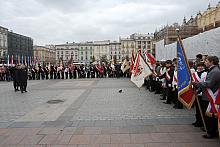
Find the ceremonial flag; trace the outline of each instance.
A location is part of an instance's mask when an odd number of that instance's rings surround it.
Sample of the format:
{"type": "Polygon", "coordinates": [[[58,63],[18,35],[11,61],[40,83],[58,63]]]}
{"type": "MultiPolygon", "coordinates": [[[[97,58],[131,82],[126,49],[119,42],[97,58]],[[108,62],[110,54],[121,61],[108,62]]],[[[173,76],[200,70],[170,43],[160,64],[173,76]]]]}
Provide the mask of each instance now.
{"type": "Polygon", "coordinates": [[[32,62],[32,56],[30,56],[30,65],[34,64],[32,62]]]}
{"type": "Polygon", "coordinates": [[[102,75],[104,71],[104,69],[103,69],[98,65],[97,64],[96,68],[102,75]]]}
{"type": "Polygon", "coordinates": [[[20,64],[20,55],[18,55],[18,64],[20,64]]]}
{"type": "Polygon", "coordinates": [[[144,83],[145,78],[151,74],[152,73],[149,67],[149,66],[144,60],[140,53],[140,51],[139,51],[137,56],[135,62],[133,70],[131,77],[131,81],[139,88],[142,87],[142,86],[144,83]]]}
{"type": "Polygon", "coordinates": [[[25,55],[24,64],[27,65],[27,60],[25,55]]]}
{"type": "Polygon", "coordinates": [[[30,57],[28,55],[28,65],[30,65],[30,57]]]}
{"type": "Polygon", "coordinates": [[[134,50],[132,50],[132,53],[130,63],[130,73],[132,74],[133,69],[135,60],[134,55],[134,50]]]}
{"type": "Polygon", "coordinates": [[[194,100],[195,100],[195,96],[194,92],[192,88],[192,78],[191,73],[189,67],[188,61],[186,57],[185,51],[181,40],[179,36],[177,43],[177,49],[178,67],[178,73],[177,77],[178,89],[178,97],[179,101],[183,103],[189,110],[193,104],[194,100]]]}
{"type": "Polygon", "coordinates": [[[156,63],[156,61],[154,57],[152,57],[154,56],[148,53],[147,52],[147,51],[144,52],[146,59],[148,59],[151,64],[152,69],[155,69],[156,63]]]}
{"type": "Polygon", "coordinates": [[[11,59],[11,63],[13,66],[14,62],[13,64],[14,58],[12,54],[11,59]]]}
{"type": "Polygon", "coordinates": [[[121,69],[124,74],[126,70],[127,71],[130,67],[128,62],[126,58],[121,66],[121,69]]]}
{"type": "Polygon", "coordinates": [[[24,64],[24,58],[22,54],[21,63],[22,64],[24,64]]]}
{"type": "Polygon", "coordinates": [[[7,59],[7,64],[9,67],[10,62],[10,58],[8,54],[7,59]]]}

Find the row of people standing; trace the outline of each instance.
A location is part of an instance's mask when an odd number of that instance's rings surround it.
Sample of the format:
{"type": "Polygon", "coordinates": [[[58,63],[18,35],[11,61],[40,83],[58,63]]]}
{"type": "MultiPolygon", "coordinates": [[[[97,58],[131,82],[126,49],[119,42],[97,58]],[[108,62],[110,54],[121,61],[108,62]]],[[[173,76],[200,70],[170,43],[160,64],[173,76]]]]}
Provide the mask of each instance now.
{"type": "MultiPolygon", "coordinates": [[[[199,104],[201,105],[202,115],[204,119],[207,129],[207,134],[203,135],[204,138],[213,138],[218,136],[218,123],[217,119],[216,112],[212,111],[210,113],[210,95],[205,91],[209,90],[213,94],[220,96],[220,75],[219,62],[219,58],[215,56],[207,56],[203,61],[199,54],[195,63],[189,61],[190,68],[192,74],[193,80],[193,87],[198,95],[199,104]]],[[[170,104],[174,103],[174,108],[182,110],[183,106],[178,99],[177,71],[177,60],[173,58],[173,61],[169,60],[157,63],[155,70],[155,74],[153,74],[146,79],[146,85],[147,89],[148,89],[156,94],[161,94],[161,100],[165,100],[164,103],[166,104],[170,104]]],[[[191,124],[195,127],[199,127],[204,131],[204,124],[202,120],[201,113],[199,109],[198,101],[195,101],[194,104],[196,111],[195,117],[196,121],[191,124]]],[[[215,105],[217,112],[219,106],[215,105]]]]}
{"type": "Polygon", "coordinates": [[[86,66],[82,65],[78,66],[71,66],[63,67],[65,66],[57,67],[59,66],[41,67],[41,66],[29,68],[29,73],[28,75],[30,80],[34,80],[54,79],[68,79],[87,78],[107,78],[105,77],[113,78],[117,77],[117,78],[125,76],[125,77],[129,77],[129,72],[127,72],[124,74],[122,73],[120,64],[115,64],[117,65],[107,65],[109,66],[102,65],[104,66],[96,65],[92,65],[86,66]]]}

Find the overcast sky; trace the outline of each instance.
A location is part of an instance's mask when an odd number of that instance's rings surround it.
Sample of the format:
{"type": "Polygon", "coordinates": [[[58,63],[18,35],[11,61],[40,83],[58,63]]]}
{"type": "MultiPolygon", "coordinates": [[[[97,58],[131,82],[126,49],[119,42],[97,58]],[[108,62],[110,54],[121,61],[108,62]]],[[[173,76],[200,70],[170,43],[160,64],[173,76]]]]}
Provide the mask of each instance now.
{"type": "Polygon", "coordinates": [[[14,32],[28,36],[34,39],[34,44],[38,45],[53,44],[58,44],[67,42],[76,42],[102,40],[118,40],[119,36],[126,37],[133,33],[152,33],[156,30],[167,24],[172,24],[175,22],[182,23],[183,18],[185,15],[188,20],[192,15],[195,16],[200,11],[202,12],[206,10],[209,3],[215,7],[219,0],[0,0],[0,26],[6,27],[14,32]]]}

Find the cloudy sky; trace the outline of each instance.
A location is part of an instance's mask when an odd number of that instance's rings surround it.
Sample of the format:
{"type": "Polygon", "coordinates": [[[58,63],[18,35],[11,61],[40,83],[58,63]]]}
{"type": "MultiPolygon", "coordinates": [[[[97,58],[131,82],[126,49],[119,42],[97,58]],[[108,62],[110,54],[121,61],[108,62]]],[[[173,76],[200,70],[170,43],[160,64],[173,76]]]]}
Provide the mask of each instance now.
{"type": "Polygon", "coordinates": [[[188,20],[192,15],[195,16],[200,11],[202,12],[206,10],[209,3],[215,7],[219,0],[0,0],[0,26],[3,26],[14,32],[32,37],[34,40],[34,44],[38,45],[53,44],[58,44],[68,42],[78,42],[100,40],[118,40],[119,36],[126,37],[133,33],[152,33],[156,30],[167,24],[172,24],[175,22],[181,23],[185,15],[188,20]]]}

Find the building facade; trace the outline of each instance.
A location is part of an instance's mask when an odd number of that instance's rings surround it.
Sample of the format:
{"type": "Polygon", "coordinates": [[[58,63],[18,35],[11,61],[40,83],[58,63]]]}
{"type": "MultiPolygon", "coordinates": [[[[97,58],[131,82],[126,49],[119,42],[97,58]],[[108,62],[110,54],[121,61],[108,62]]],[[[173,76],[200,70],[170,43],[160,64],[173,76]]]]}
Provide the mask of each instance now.
{"type": "Polygon", "coordinates": [[[110,40],[106,40],[102,41],[94,41],[94,57],[97,62],[100,62],[102,57],[107,56],[107,60],[109,61],[111,60],[110,57],[109,52],[110,52],[109,48],[110,50],[110,40]]]}
{"type": "Polygon", "coordinates": [[[149,33],[147,34],[141,34],[135,33],[129,36],[131,37],[128,38],[122,38],[120,39],[121,45],[122,58],[128,57],[131,58],[132,51],[133,49],[134,53],[137,53],[138,50],[142,50],[141,51],[143,55],[145,51],[152,54],[153,55],[155,55],[155,50],[154,35],[149,33]]]}
{"type": "Polygon", "coordinates": [[[53,64],[52,65],[56,63],[55,54],[56,54],[54,49],[51,49],[47,47],[41,46],[34,46],[33,49],[35,61],[35,63],[37,63],[41,65],[49,65],[53,64]]]}
{"type": "Polygon", "coordinates": [[[201,32],[210,30],[214,28],[220,27],[220,2],[218,2],[218,3],[215,7],[211,7],[211,6],[209,3],[207,10],[202,13],[199,12],[197,15],[197,22],[200,33],[201,32]]]}
{"type": "Polygon", "coordinates": [[[114,42],[110,42],[109,47],[109,52],[107,56],[107,58],[109,62],[113,60],[113,59],[117,62],[121,62],[123,60],[121,54],[121,43],[116,41],[112,41],[114,42]]]}
{"type": "Polygon", "coordinates": [[[0,26],[0,61],[1,59],[0,63],[5,62],[8,50],[7,39],[8,29],[0,26]]]}
{"type": "Polygon", "coordinates": [[[165,26],[165,27],[158,31],[155,31],[154,36],[154,38],[156,42],[160,41],[164,39],[165,46],[172,43],[176,41],[177,41],[177,31],[175,30],[179,29],[179,33],[182,39],[184,39],[198,34],[199,32],[197,24],[197,22],[191,16],[191,18],[187,23],[185,18],[183,19],[183,23],[184,24],[180,25],[177,23],[173,23],[175,24],[168,26],[170,25],[165,26]]]}
{"type": "Polygon", "coordinates": [[[74,43],[68,43],[68,42],[65,44],[55,45],[56,55],[56,62],[58,65],[61,61],[65,64],[66,64],[72,60],[74,62],[78,62],[79,60],[79,55],[78,57],[79,51],[78,44],[74,43]]]}
{"type": "Polygon", "coordinates": [[[78,56],[79,54],[79,58],[78,62],[81,63],[89,64],[92,63],[93,59],[93,49],[94,51],[93,46],[94,48],[93,42],[83,42],[78,44],[79,51],[78,56]]]}
{"type": "Polygon", "coordinates": [[[13,57],[14,63],[18,63],[19,59],[21,64],[23,62],[22,59],[27,61],[28,56],[29,57],[33,57],[33,39],[29,37],[25,36],[15,33],[11,32],[8,32],[8,38],[7,36],[8,46],[8,52],[7,52],[10,57],[14,56],[13,57]]]}
{"type": "Polygon", "coordinates": [[[122,57],[121,58],[123,59],[127,58],[131,58],[132,50],[136,49],[135,48],[135,40],[130,38],[120,38],[121,48],[121,55],[122,57]]]}

